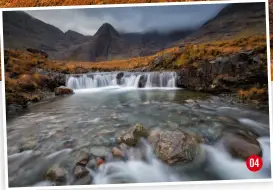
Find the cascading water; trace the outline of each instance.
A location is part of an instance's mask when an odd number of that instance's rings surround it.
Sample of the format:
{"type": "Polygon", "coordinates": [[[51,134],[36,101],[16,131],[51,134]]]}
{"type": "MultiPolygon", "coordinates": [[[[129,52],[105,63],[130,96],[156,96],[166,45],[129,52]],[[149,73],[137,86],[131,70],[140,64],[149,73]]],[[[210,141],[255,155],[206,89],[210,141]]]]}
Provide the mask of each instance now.
{"type": "Polygon", "coordinates": [[[122,87],[145,88],[176,88],[176,82],[177,74],[174,72],[145,72],[141,73],[127,72],[122,72],[116,73],[110,72],[112,73],[92,73],[81,75],[73,76],[69,76],[67,81],[66,86],[73,89],[87,89],[104,87],[117,86],[122,87]]]}

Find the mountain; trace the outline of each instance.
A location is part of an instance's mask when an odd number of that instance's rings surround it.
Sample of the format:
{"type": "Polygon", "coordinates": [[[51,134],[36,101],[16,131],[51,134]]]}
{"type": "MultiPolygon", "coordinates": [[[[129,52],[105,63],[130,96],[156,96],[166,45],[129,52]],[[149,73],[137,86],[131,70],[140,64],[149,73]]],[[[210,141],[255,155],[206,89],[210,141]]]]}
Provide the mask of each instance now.
{"type": "Polygon", "coordinates": [[[69,31],[64,34],[61,30],[54,26],[43,22],[31,16],[24,12],[18,12],[4,12],[3,15],[4,20],[3,25],[4,38],[5,48],[17,49],[21,49],[32,48],[39,49],[47,52],[52,57],[58,57],[58,52],[68,48],[73,45],[84,42],[92,38],[89,36],[85,36],[73,31],[69,31]]]}
{"type": "Polygon", "coordinates": [[[209,20],[199,28],[192,30],[182,29],[163,33],[159,31],[152,31],[141,33],[129,33],[119,32],[115,27],[108,23],[104,23],[93,36],[87,36],[71,30],[64,33],[56,27],[32,17],[24,12],[3,12],[4,38],[4,44],[5,48],[19,49],[33,48],[42,50],[48,53],[50,59],[72,61],[99,61],[117,59],[124,59],[132,57],[152,55],[164,49],[175,46],[182,43],[193,42],[197,43],[202,42],[216,40],[222,40],[237,37],[246,37],[256,35],[264,35],[266,31],[265,18],[265,3],[236,3],[228,5],[221,10],[216,16],[209,20]]]}
{"type": "Polygon", "coordinates": [[[96,61],[125,58],[149,55],[153,54],[167,47],[172,43],[183,38],[192,32],[187,30],[176,31],[164,34],[156,31],[144,33],[119,33],[110,23],[104,23],[93,36],[86,36],[74,31],[70,30],[64,33],[59,29],[49,24],[43,22],[31,16],[24,12],[3,12],[4,30],[4,39],[5,48],[18,49],[34,48],[42,50],[48,53],[51,59],[85,61],[96,61]]]}
{"type": "Polygon", "coordinates": [[[130,51],[132,44],[124,39],[122,37],[116,30],[113,26],[108,23],[104,23],[93,36],[91,41],[84,43],[80,44],[82,45],[72,47],[66,57],[62,57],[65,59],[71,60],[92,61],[106,60],[114,58],[123,57],[133,56],[130,51]]]}
{"type": "Polygon", "coordinates": [[[196,43],[213,40],[222,40],[230,38],[235,36],[240,37],[247,37],[253,35],[266,35],[266,24],[265,7],[265,3],[237,3],[228,5],[221,10],[216,16],[208,21],[198,30],[183,40],[183,42],[196,42],[196,43]]]}

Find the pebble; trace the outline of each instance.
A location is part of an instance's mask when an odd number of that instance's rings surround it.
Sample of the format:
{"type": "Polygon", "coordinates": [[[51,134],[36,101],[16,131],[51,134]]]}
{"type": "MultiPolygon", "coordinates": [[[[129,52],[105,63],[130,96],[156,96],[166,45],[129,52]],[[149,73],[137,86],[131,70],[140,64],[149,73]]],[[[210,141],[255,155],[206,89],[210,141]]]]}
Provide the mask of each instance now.
{"type": "Polygon", "coordinates": [[[78,165],[73,169],[73,175],[75,179],[79,179],[88,175],[89,173],[88,169],[85,167],[78,165]]]}

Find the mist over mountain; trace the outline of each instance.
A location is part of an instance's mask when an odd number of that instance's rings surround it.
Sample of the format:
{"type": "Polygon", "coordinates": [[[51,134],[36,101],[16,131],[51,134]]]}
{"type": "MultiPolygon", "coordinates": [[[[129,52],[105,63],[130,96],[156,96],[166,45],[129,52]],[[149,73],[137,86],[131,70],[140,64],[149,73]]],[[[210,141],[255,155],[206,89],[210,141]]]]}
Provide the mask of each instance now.
{"type": "MultiPolygon", "coordinates": [[[[124,23],[128,23],[127,18],[119,21],[123,24],[116,23],[116,26],[109,22],[102,23],[95,33],[90,27],[90,34],[82,34],[71,29],[64,32],[64,28],[61,29],[48,23],[44,22],[41,15],[45,16],[46,11],[40,15],[41,21],[28,13],[15,11],[3,12],[4,40],[5,48],[18,49],[34,48],[46,51],[49,55],[49,59],[84,61],[97,61],[117,59],[122,59],[131,57],[151,55],[161,50],[178,44],[182,41],[204,41],[213,39],[224,38],[241,34],[245,32],[249,34],[264,34],[265,30],[265,15],[263,3],[245,3],[239,4],[222,5],[212,9],[208,9],[206,12],[214,10],[211,14],[200,17],[199,11],[203,13],[200,8],[196,9],[188,8],[192,10],[188,15],[197,15],[192,18],[184,18],[188,16],[186,13],[182,19],[177,12],[182,10],[178,7],[188,7],[186,6],[173,6],[173,10],[172,19],[164,14],[160,16],[159,9],[154,8],[152,14],[154,18],[141,19],[148,12],[143,11],[147,7],[138,7],[139,9],[133,15],[141,15],[138,22],[137,16],[130,18],[132,23],[127,25],[128,29],[124,28],[124,23]],[[142,28],[138,30],[134,28],[133,23],[142,28]],[[156,20],[157,16],[158,23],[150,22],[156,20]],[[170,23],[162,23],[167,20],[170,23]],[[181,24],[181,20],[186,22],[181,24]],[[198,15],[200,19],[196,19],[198,15]]],[[[128,11],[124,13],[119,13],[115,10],[115,20],[117,20],[126,14],[131,15],[128,11]]],[[[93,10],[99,14],[98,9],[93,10]]],[[[88,25],[89,21],[82,24],[88,25]]],[[[84,31],[88,30],[85,27],[84,31]]],[[[107,11],[114,11],[109,9],[107,11]]],[[[84,9],[83,11],[89,11],[84,9]]]]}

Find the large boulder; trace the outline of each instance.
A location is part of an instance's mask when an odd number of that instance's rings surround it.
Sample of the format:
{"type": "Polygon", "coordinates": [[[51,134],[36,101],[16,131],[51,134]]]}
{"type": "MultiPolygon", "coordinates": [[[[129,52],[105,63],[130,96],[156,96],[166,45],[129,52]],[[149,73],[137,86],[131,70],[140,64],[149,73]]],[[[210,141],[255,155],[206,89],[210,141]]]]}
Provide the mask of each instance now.
{"type": "Polygon", "coordinates": [[[166,130],[168,131],[163,131],[156,135],[159,137],[157,143],[155,147],[155,152],[158,157],[163,161],[170,165],[177,164],[192,162],[198,155],[201,152],[200,141],[192,135],[180,130],[172,131],[166,130]]]}
{"type": "Polygon", "coordinates": [[[139,141],[141,137],[146,138],[149,136],[149,131],[140,124],[137,124],[132,127],[131,126],[128,130],[124,132],[122,136],[118,139],[119,143],[124,143],[129,146],[135,146],[139,141]]]}
{"type": "Polygon", "coordinates": [[[56,96],[63,95],[69,95],[74,94],[74,93],[73,89],[61,86],[62,87],[57,87],[55,90],[55,94],[56,96]]]}
{"type": "Polygon", "coordinates": [[[248,157],[252,155],[257,155],[262,156],[262,150],[258,141],[252,136],[246,133],[241,132],[239,133],[225,133],[225,135],[223,137],[223,143],[224,145],[233,157],[236,158],[244,160],[247,160],[248,157]]]}

